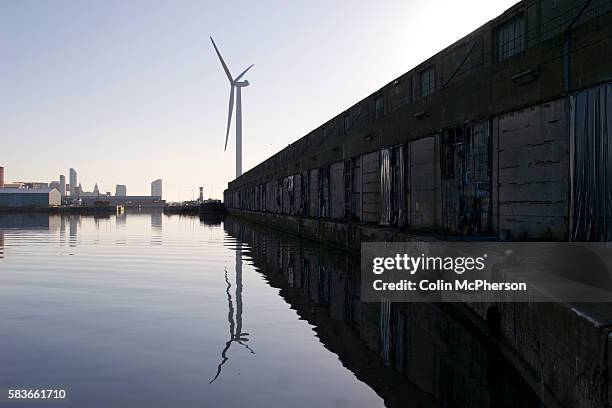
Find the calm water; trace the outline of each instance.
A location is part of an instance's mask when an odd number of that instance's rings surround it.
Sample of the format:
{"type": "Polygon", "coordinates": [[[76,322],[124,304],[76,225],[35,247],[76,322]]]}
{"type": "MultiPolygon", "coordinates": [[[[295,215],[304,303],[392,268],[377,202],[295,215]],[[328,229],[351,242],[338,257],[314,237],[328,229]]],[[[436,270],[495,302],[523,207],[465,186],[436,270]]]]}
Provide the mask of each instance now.
{"type": "Polygon", "coordinates": [[[228,218],[225,222],[203,221],[195,217],[166,216],[159,213],[139,213],[103,218],[76,216],[22,215],[0,214],[0,388],[66,388],[70,400],[57,406],[92,407],[258,407],[497,406],[537,406],[537,399],[511,368],[441,306],[368,304],[359,302],[358,258],[228,218]]]}

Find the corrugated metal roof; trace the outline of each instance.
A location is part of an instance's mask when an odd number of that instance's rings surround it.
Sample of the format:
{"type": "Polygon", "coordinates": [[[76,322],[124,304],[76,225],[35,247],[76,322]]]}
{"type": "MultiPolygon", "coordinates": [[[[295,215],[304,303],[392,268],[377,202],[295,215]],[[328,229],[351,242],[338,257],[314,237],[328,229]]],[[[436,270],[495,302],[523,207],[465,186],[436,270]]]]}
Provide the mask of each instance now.
{"type": "Polygon", "coordinates": [[[46,188],[0,188],[0,194],[14,194],[18,193],[19,194],[47,194],[53,190],[58,190],[53,187],[48,187],[46,188]]]}

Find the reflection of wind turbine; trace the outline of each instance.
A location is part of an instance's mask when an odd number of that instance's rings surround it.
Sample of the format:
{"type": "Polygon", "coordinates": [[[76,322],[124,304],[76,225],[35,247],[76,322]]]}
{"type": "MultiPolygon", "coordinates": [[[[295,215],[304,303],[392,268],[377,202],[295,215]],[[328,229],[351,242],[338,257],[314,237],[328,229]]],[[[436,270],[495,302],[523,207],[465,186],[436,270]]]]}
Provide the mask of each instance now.
{"type": "Polygon", "coordinates": [[[237,88],[236,97],[236,179],[242,174],[242,120],[241,97],[241,88],[249,85],[248,80],[239,81],[254,64],[251,65],[235,78],[233,78],[218,49],[212,37],[210,37],[212,43],[217,55],[228,78],[231,86],[230,93],[228,118],[224,151],[227,147],[227,146],[234,103],[234,94],[235,88],[237,88]]]}
{"type": "Polygon", "coordinates": [[[248,337],[249,333],[242,333],[242,313],[243,309],[242,296],[242,255],[241,244],[238,244],[236,252],[236,315],[234,320],[234,309],[232,299],[230,292],[231,284],[228,279],[227,269],[225,269],[225,280],[227,285],[226,292],[228,303],[229,338],[224,347],[221,353],[221,361],[218,366],[216,374],[209,384],[212,384],[219,376],[223,366],[228,360],[227,353],[232,343],[236,342],[248,349],[252,354],[256,353],[245,343],[249,341],[248,337]]]}

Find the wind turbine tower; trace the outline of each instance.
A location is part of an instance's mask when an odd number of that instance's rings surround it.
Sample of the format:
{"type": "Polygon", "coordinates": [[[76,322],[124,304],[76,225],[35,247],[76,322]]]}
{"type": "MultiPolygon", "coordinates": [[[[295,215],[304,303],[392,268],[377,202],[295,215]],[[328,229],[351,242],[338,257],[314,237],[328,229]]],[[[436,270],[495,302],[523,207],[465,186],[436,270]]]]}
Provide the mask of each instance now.
{"type": "Polygon", "coordinates": [[[241,94],[241,88],[249,86],[249,82],[246,80],[240,81],[247,71],[255,65],[253,64],[248,67],[240,74],[235,78],[233,78],[216,45],[212,37],[210,38],[216,53],[229,80],[230,84],[230,92],[228,118],[224,152],[227,148],[228,140],[234,105],[234,96],[236,92],[236,122],[235,126],[236,130],[236,179],[242,174],[242,117],[241,94]]]}

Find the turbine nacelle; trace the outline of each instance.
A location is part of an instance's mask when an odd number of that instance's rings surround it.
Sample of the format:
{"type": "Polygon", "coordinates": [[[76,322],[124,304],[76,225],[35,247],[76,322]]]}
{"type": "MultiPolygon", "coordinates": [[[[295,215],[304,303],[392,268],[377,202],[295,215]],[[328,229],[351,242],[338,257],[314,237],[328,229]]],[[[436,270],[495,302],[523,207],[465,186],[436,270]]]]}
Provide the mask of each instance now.
{"type": "Polygon", "coordinates": [[[245,81],[236,82],[235,81],[233,85],[237,87],[246,87],[250,85],[249,81],[247,80],[243,80],[245,81]]]}

